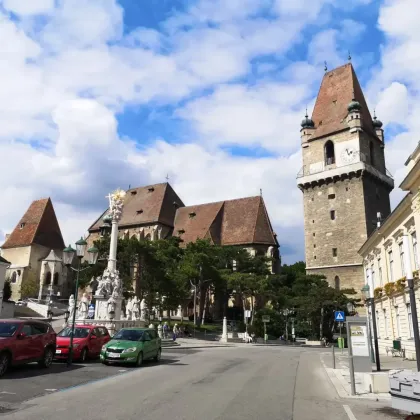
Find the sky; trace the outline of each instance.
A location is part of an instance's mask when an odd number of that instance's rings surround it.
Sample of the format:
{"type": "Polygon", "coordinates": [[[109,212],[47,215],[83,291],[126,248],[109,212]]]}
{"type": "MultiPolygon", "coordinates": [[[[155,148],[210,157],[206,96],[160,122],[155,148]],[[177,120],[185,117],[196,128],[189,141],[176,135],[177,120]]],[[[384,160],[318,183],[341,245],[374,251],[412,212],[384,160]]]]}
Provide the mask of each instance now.
{"type": "MultiPolygon", "coordinates": [[[[420,115],[420,32],[415,14],[418,0],[174,0],[0,0],[0,191],[0,243],[15,226],[33,200],[48,197],[52,199],[66,244],[75,242],[107,206],[106,195],[112,190],[169,181],[186,205],[197,204],[262,194],[279,241],[283,262],[291,263],[304,258],[303,211],[302,194],[296,186],[296,176],[302,166],[300,147],[300,123],[307,107],[310,114],[324,73],[325,60],[329,69],[347,63],[349,52],[369,106],[384,123],[387,166],[398,186],[407,171],[403,163],[419,141],[420,115]]],[[[402,196],[397,187],[391,197],[394,208],[402,196]]]]}

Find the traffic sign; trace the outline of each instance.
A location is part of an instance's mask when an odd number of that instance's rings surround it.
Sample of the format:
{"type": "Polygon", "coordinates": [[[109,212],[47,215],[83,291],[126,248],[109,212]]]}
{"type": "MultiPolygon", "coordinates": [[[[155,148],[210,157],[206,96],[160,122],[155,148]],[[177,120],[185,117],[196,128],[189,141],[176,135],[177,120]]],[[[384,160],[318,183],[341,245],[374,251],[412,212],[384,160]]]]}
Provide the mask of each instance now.
{"type": "Polygon", "coordinates": [[[269,323],[270,321],[270,316],[266,315],[263,315],[262,318],[263,323],[269,323]]]}
{"type": "Polygon", "coordinates": [[[334,318],[336,322],[344,322],[345,320],[345,315],[344,311],[335,311],[334,314],[334,318]]]}

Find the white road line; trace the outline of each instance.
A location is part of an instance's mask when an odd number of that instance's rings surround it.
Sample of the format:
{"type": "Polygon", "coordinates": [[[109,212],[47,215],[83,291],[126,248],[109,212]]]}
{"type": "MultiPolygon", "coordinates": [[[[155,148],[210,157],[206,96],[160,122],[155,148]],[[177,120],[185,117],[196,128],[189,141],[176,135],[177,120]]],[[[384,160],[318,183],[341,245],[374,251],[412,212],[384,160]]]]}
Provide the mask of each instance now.
{"type": "Polygon", "coordinates": [[[350,420],[357,420],[353,413],[348,405],[343,405],[343,407],[347,414],[350,420]]]}

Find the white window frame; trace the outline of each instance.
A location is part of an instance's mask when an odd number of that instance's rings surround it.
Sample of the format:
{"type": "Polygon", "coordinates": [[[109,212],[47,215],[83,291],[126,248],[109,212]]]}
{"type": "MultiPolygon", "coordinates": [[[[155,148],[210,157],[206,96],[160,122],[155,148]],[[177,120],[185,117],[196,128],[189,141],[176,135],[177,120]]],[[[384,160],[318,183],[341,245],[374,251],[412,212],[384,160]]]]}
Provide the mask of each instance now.
{"type": "Polygon", "coordinates": [[[388,333],[389,329],[388,320],[386,309],[383,309],[384,325],[385,335],[384,339],[388,338],[388,333]]]}
{"type": "Polygon", "coordinates": [[[378,286],[375,283],[375,272],[374,263],[373,265],[372,263],[371,268],[372,284],[375,289],[378,286]]]}
{"type": "Polygon", "coordinates": [[[390,282],[393,282],[394,280],[394,266],[393,253],[392,249],[388,251],[389,268],[390,274],[390,282]]]}
{"type": "Polygon", "coordinates": [[[404,247],[402,242],[401,242],[397,245],[399,245],[399,251],[401,267],[401,272],[403,278],[406,274],[404,259],[404,247]]]}
{"type": "Polygon", "coordinates": [[[400,338],[401,336],[401,322],[399,310],[399,306],[398,305],[394,307],[395,311],[396,319],[396,332],[397,338],[400,338]]]}
{"type": "Polygon", "coordinates": [[[383,285],[382,270],[382,262],[380,256],[377,261],[378,263],[378,270],[379,282],[379,286],[381,286],[383,285]]]}
{"type": "Polygon", "coordinates": [[[418,253],[417,244],[418,246],[416,231],[413,231],[411,234],[412,246],[414,260],[414,264],[415,270],[418,270],[419,268],[418,253]]]}
{"type": "Polygon", "coordinates": [[[409,304],[407,304],[406,309],[407,307],[407,312],[408,330],[408,338],[411,339],[412,339],[414,335],[412,318],[411,305],[409,304]]]}

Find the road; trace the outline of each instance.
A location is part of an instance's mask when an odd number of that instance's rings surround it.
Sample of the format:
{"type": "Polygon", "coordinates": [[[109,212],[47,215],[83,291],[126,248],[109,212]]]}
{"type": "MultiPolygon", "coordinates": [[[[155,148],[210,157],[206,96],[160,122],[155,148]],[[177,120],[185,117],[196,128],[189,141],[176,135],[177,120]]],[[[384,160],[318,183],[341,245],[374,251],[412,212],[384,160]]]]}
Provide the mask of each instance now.
{"type": "MultiPolygon", "coordinates": [[[[342,420],[403,419],[403,414],[397,415],[383,403],[370,400],[343,400],[339,398],[320,362],[319,351],[298,348],[251,346],[247,347],[219,348],[196,350],[168,349],[161,365],[151,363],[139,368],[113,368],[112,376],[105,378],[95,377],[93,382],[65,389],[32,399],[21,405],[19,410],[2,415],[5,419],[16,420],[73,420],[78,418],[122,420],[159,420],[163,419],[180,420],[239,420],[271,419],[275,420],[338,419],[342,420]]],[[[51,377],[51,388],[56,388],[51,377]]]]}

